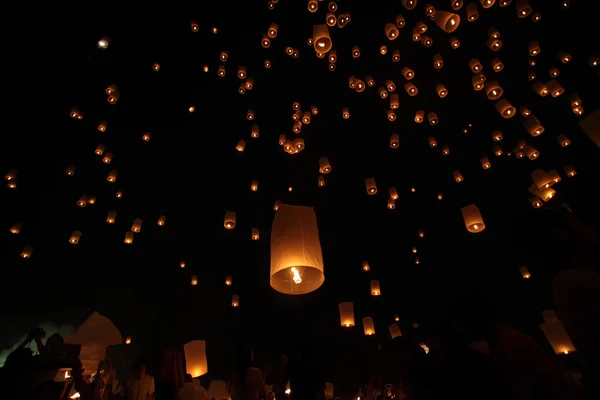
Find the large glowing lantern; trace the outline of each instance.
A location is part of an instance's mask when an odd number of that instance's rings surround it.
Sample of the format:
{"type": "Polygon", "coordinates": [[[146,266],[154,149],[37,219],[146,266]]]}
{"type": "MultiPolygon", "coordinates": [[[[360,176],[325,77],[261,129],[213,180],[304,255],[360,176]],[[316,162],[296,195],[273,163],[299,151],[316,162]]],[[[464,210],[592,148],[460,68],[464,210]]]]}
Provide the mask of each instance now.
{"type": "Polygon", "coordinates": [[[540,327],[556,354],[567,354],[575,351],[576,350],[569,336],[564,327],[563,323],[556,317],[554,313],[547,313],[551,310],[547,310],[541,313],[544,315],[545,322],[540,325],[540,327]],[[554,316],[554,318],[549,318],[549,316],[554,316]]]}
{"type": "Polygon", "coordinates": [[[208,369],[206,353],[206,342],[203,340],[195,340],[185,344],[184,349],[186,364],[186,371],[194,377],[198,377],[203,375],[207,373],[208,369]]]}
{"type": "Polygon", "coordinates": [[[324,54],[330,51],[332,47],[332,41],[329,33],[328,26],[325,24],[313,25],[313,33],[314,47],[315,51],[319,53],[324,54]]]}
{"type": "Polygon", "coordinates": [[[477,233],[481,232],[485,229],[485,225],[482,218],[481,214],[477,206],[473,204],[461,208],[461,210],[465,225],[468,231],[472,233],[477,233]]]}
{"type": "Polygon", "coordinates": [[[309,293],[318,289],[324,283],[324,268],[316,216],[312,207],[281,204],[273,220],[271,235],[271,259],[270,282],[271,287],[280,293],[297,295],[309,293]]]}
{"type": "Polygon", "coordinates": [[[352,302],[343,302],[339,304],[340,320],[341,326],[346,327],[351,327],[355,326],[354,307],[352,302]]]}
{"type": "Polygon", "coordinates": [[[460,15],[440,10],[436,10],[434,18],[435,23],[443,30],[448,33],[454,32],[458,27],[460,23],[460,15]]]}

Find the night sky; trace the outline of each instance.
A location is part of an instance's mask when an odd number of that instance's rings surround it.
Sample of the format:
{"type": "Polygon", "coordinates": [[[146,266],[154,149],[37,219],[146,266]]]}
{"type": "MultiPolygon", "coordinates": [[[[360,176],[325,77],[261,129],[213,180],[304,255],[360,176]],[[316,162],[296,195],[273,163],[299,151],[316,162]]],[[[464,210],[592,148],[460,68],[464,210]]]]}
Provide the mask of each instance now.
{"type": "MultiPolygon", "coordinates": [[[[560,266],[560,250],[547,234],[552,223],[552,208],[565,201],[589,225],[600,226],[592,187],[600,167],[599,150],[578,125],[599,106],[598,68],[589,66],[595,27],[592,14],[577,0],[566,10],[559,1],[532,0],[533,10],[542,14],[541,22],[518,18],[514,0],[508,7],[479,8],[480,19],[469,23],[462,7],[460,28],[448,35],[426,16],[423,2],[410,12],[398,1],[338,1],[338,13],[351,12],[351,22],[343,28],[329,28],[338,59],[334,73],[307,43],[313,25],[324,23],[327,2],[320,2],[317,13],[308,13],[306,1],[281,0],[269,11],[267,1],[174,7],[164,2],[160,8],[104,5],[23,7],[10,23],[15,27],[5,46],[3,141],[0,160],[3,174],[13,168],[18,170],[18,187],[0,189],[2,292],[0,348],[7,348],[37,324],[46,321],[79,325],[94,309],[112,319],[120,330],[149,352],[194,339],[207,339],[210,374],[227,379],[232,349],[240,342],[250,342],[263,362],[301,341],[309,340],[322,350],[324,370],[364,379],[379,344],[390,342],[388,327],[397,312],[404,335],[420,335],[445,324],[457,299],[477,288],[489,294],[499,319],[532,335],[550,349],[540,331],[541,310],[552,307],[549,282],[560,266]],[[325,282],[319,290],[304,296],[286,296],[269,287],[270,231],[275,200],[316,208],[325,267],[325,282]],[[504,120],[483,91],[473,91],[469,59],[479,58],[488,81],[497,81],[514,107],[527,106],[546,128],[543,134],[534,138],[524,129],[522,114],[504,120]],[[556,197],[537,210],[529,202],[532,170],[558,170],[563,180],[555,185],[556,197]],[[531,89],[533,82],[547,82],[549,67],[558,67],[564,95],[541,97],[531,89]],[[481,234],[469,234],[461,217],[461,206],[477,204],[487,227],[481,234]],[[388,122],[389,99],[380,99],[377,89],[388,79],[396,83],[400,101],[396,121],[388,122]],[[294,100],[306,111],[315,104],[319,111],[298,135],[292,133],[294,100]],[[349,330],[339,327],[338,302],[354,301],[357,326],[349,330]],[[278,143],[279,134],[304,138],[307,147],[297,155],[286,154],[278,143]],[[397,40],[386,40],[383,26],[401,12],[407,21],[397,40]],[[540,152],[538,160],[509,156],[521,138],[540,152]],[[433,43],[429,48],[411,39],[412,28],[422,20],[433,43]],[[245,65],[255,87],[241,96],[236,67],[245,65]],[[402,67],[414,69],[418,96],[407,96],[402,67]],[[324,187],[317,187],[319,158],[327,156],[332,166],[324,187]],[[369,74],[376,84],[360,93],[347,87],[350,75],[365,81],[369,74]],[[498,29],[503,45],[496,53],[486,46],[490,25],[498,29]],[[274,21],[280,29],[268,50],[261,47],[261,36],[274,21]],[[122,242],[135,217],[145,221],[131,246],[122,242]],[[416,110],[438,113],[439,125],[413,122],[416,110]],[[534,67],[529,66],[528,41],[538,40],[542,50],[534,67]],[[580,118],[571,111],[569,95],[580,95],[586,112],[580,118]],[[365,316],[374,317],[377,335],[365,337],[360,320],[365,316]],[[227,209],[237,212],[237,228],[225,231],[222,220],[227,209]],[[114,106],[107,102],[106,87],[116,83],[122,96],[114,106]],[[115,157],[108,166],[93,152],[101,143],[115,157]],[[395,210],[386,209],[390,185],[399,191],[395,210]],[[370,296],[370,279],[381,280],[382,296],[370,296]],[[364,179],[374,177],[379,193],[368,196],[364,179]],[[81,195],[96,196],[96,204],[78,207],[77,201],[81,195]],[[498,56],[506,68],[494,73],[489,62],[498,56]],[[29,260],[18,256],[27,243],[35,248],[29,260]],[[73,229],[83,232],[78,245],[68,243],[73,229]],[[439,83],[448,88],[448,96],[440,99],[434,90],[439,83]],[[444,68],[433,69],[433,54],[443,56],[444,68]],[[82,121],[69,117],[73,106],[85,113],[82,121]],[[390,134],[399,134],[399,149],[389,148],[390,134]],[[98,49],[97,42],[107,35],[111,40],[108,49],[98,49]],[[556,56],[562,49],[573,57],[566,65],[556,56]],[[118,211],[115,225],[105,223],[108,211],[118,211]],[[297,60],[284,53],[285,45],[299,50],[297,60]],[[564,133],[572,143],[563,149],[556,138],[564,133]],[[459,169],[466,180],[457,185],[451,173],[459,169]],[[231,308],[231,294],[240,294],[240,308],[231,308]],[[564,166],[573,165],[578,175],[567,179],[564,166]],[[518,270],[526,265],[533,277],[525,281],[518,270]],[[501,130],[505,139],[494,144],[491,132],[501,130]],[[119,172],[116,183],[105,179],[112,168],[119,172]],[[20,235],[9,233],[15,222],[23,223],[20,235]],[[247,142],[244,153],[234,149],[241,137],[247,142]],[[253,123],[259,126],[260,138],[250,138],[253,123]],[[393,49],[400,49],[400,63],[390,60],[393,49]],[[451,35],[461,40],[458,50],[449,45],[451,35]],[[480,158],[489,157],[492,167],[484,171],[480,158]],[[250,231],[259,227],[260,241],[252,241],[250,231]],[[101,120],[109,122],[105,133],[96,129],[101,120]],[[360,58],[350,55],[353,45],[360,46],[360,58]],[[74,177],[64,174],[69,165],[76,165],[74,177]],[[352,117],[343,120],[341,108],[348,107],[352,117]],[[362,272],[362,260],[368,260],[372,271],[362,272]],[[230,53],[227,62],[218,61],[222,50],[230,53]],[[216,76],[220,64],[226,67],[226,77],[216,76]],[[249,183],[259,180],[259,191],[251,192],[249,183]],[[231,288],[223,284],[228,274],[234,275],[231,288]],[[504,155],[494,156],[493,145],[501,146],[504,155]],[[248,108],[255,112],[255,121],[245,119],[248,108]],[[198,275],[199,285],[190,286],[191,274],[198,275]],[[165,227],[157,226],[159,215],[166,215],[165,227]],[[420,264],[416,265],[412,247],[417,247],[420,264]],[[435,138],[439,146],[430,148],[428,137],[435,138]],[[385,56],[378,51],[383,43],[389,48],[385,56]],[[527,78],[529,70],[538,76],[532,83],[527,78]],[[141,140],[145,132],[153,133],[149,142],[141,140]],[[449,145],[450,155],[442,155],[443,145],[449,145]]],[[[449,1],[431,1],[440,10],[452,11],[449,1]]]]}

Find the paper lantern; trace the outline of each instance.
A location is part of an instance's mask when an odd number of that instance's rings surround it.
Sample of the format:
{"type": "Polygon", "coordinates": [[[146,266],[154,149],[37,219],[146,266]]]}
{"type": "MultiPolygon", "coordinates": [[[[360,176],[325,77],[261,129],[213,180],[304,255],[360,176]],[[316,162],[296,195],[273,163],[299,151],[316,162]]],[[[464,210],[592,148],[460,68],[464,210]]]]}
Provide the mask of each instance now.
{"type": "Polygon", "coordinates": [[[546,322],[542,323],[540,327],[556,354],[568,354],[577,351],[564,327],[563,322],[556,320],[558,321],[546,322]]]}
{"type": "Polygon", "coordinates": [[[231,305],[234,309],[235,308],[239,307],[239,295],[235,294],[233,295],[232,296],[232,300],[231,305]]]}
{"type": "Polygon", "coordinates": [[[519,18],[525,18],[531,14],[532,10],[531,4],[530,4],[529,0],[518,0],[516,4],[517,14],[519,18]]]}
{"type": "Polygon", "coordinates": [[[363,325],[364,333],[365,335],[370,336],[375,334],[375,329],[373,319],[370,317],[364,317],[362,321],[363,321],[363,325]]]}
{"type": "Polygon", "coordinates": [[[450,44],[452,48],[452,49],[456,49],[460,47],[460,41],[455,37],[450,37],[449,40],[450,44]]]}
{"type": "Polygon", "coordinates": [[[184,349],[186,365],[186,372],[194,377],[194,378],[202,376],[208,372],[208,367],[206,353],[206,342],[203,340],[195,340],[184,344],[184,349]]]}
{"type": "Polygon", "coordinates": [[[324,54],[330,51],[332,47],[332,43],[331,38],[329,34],[328,25],[324,24],[313,25],[313,34],[314,48],[316,52],[324,54]]]}
{"type": "Polygon", "coordinates": [[[574,177],[577,173],[573,166],[572,165],[568,165],[564,167],[565,173],[566,173],[568,177],[574,177]]]}
{"type": "Polygon", "coordinates": [[[69,243],[74,244],[78,244],[82,235],[81,231],[79,230],[74,230],[71,235],[70,240],[69,238],[69,243]]]}
{"type": "Polygon", "coordinates": [[[236,224],[236,213],[232,211],[226,211],[224,219],[224,227],[229,230],[235,228],[236,224]]]}
{"type": "Polygon", "coordinates": [[[106,219],[106,222],[110,224],[114,224],[116,219],[117,213],[116,211],[110,211],[109,210],[108,215],[106,219]]]}
{"type": "Polygon", "coordinates": [[[192,275],[191,278],[191,285],[194,286],[198,285],[198,279],[196,275],[192,275]]]}
{"type": "Polygon", "coordinates": [[[134,233],[130,231],[131,232],[126,232],[124,242],[126,244],[132,244],[134,239],[134,233]]]}
{"type": "Polygon", "coordinates": [[[377,187],[374,178],[367,178],[365,181],[366,189],[368,194],[371,195],[375,195],[377,192],[377,187]]]}
{"type": "Polygon", "coordinates": [[[381,294],[380,282],[377,280],[371,280],[370,285],[370,289],[372,297],[373,296],[380,296],[381,294]]]}
{"type": "Polygon", "coordinates": [[[384,27],[385,32],[386,36],[389,40],[395,40],[399,35],[399,31],[396,24],[390,23],[386,23],[384,27]]]}
{"type": "Polygon", "coordinates": [[[398,148],[399,146],[399,136],[397,133],[393,133],[390,137],[390,147],[393,148],[398,148]]]}
{"type": "Polygon", "coordinates": [[[453,10],[459,10],[463,5],[463,0],[450,0],[451,6],[453,10]]]}
{"type": "Polygon", "coordinates": [[[364,272],[366,272],[370,271],[370,266],[368,262],[368,260],[367,262],[366,260],[362,262],[362,268],[364,272]]]}
{"type": "Polygon", "coordinates": [[[473,2],[472,2],[467,5],[466,9],[467,19],[469,22],[473,22],[479,18],[479,14],[477,4],[473,2]]]}
{"type": "Polygon", "coordinates": [[[281,293],[294,295],[310,293],[318,289],[324,283],[324,268],[316,216],[312,207],[281,204],[273,220],[271,235],[271,257],[270,284],[272,288],[281,293]]]}
{"type": "Polygon", "coordinates": [[[341,326],[346,327],[351,327],[355,326],[354,311],[354,307],[352,302],[343,302],[339,304],[340,320],[341,326]]]}
{"type": "Polygon", "coordinates": [[[327,399],[333,399],[334,397],[334,386],[332,383],[328,382],[326,382],[325,385],[325,395],[327,399]]]}
{"type": "Polygon", "coordinates": [[[506,119],[513,118],[516,114],[516,108],[506,99],[502,99],[496,103],[495,106],[498,112],[506,119]]]}
{"type": "Polygon", "coordinates": [[[22,224],[21,222],[17,222],[13,224],[10,230],[11,233],[14,234],[19,234],[22,228],[22,224]]]}
{"type": "Polygon", "coordinates": [[[417,4],[417,0],[402,0],[402,4],[407,10],[411,10],[415,8],[417,4]]]}
{"type": "Polygon", "coordinates": [[[438,27],[448,33],[454,32],[458,27],[460,23],[460,15],[441,10],[437,10],[435,13],[434,20],[438,27]]]}
{"type": "Polygon", "coordinates": [[[539,121],[534,115],[530,115],[524,120],[523,124],[526,130],[533,136],[538,136],[543,133],[545,129],[544,128],[539,121]]]}
{"type": "Polygon", "coordinates": [[[389,325],[389,329],[392,340],[393,339],[397,337],[402,337],[402,333],[399,326],[396,324],[391,324],[393,325],[389,325]]]}
{"type": "Polygon", "coordinates": [[[143,222],[144,221],[139,218],[136,218],[133,222],[132,224],[131,231],[135,233],[139,233],[141,230],[142,224],[143,222]]]}
{"type": "Polygon", "coordinates": [[[527,279],[531,278],[531,275],[528,270],[527,267],[524,266],[519,268],[519,272],[520,272],[523,278],[523,279],[527,279]]]}
{"type": "Polygon", "coordinates": [[[485,225],[482,218],[481,214],[478,208],[473,204],[466,206],[461,208],[461,212],[464,220],[465,225],[468,231],[472,233],[479,233],[485,230],[485,225]]]}
{"type": "Polygon", "coordinates": [[[322,174],[326,174],[330,173],[332,169],[329,161],[327,157],[321,157],[319,160],[319,172],[322,174]]]}
{"type": "Polygon", "coordinates": [[[433,148],[437,146],[437,142],[435,138],[432,136],[433,137],[429,137],[428,140],[429,146],[433,148]]]}
{"type": "Polygon", "coordinates": [[[31,245],[25,245],[21,253],[20,252],[20,257],[26,259],[30,258],[33,252],[33,246],[31,245]]]}

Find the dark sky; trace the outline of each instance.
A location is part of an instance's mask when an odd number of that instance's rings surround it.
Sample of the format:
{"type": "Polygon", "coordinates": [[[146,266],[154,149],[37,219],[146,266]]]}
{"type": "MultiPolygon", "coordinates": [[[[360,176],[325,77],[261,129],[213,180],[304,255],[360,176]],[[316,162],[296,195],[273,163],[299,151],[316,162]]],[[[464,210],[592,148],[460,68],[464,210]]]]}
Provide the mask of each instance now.
{"type": "MultiPolygon", "coordinates": [[[[593,27],[581,1],[564,11],[557,1],[531,1],[543,20],[519,19],[514,5],[481,9],[478,21],[467,23],[464,8],[457,12],[463,20],[453,35],[443,32],[425,14],[422,4],[408,12],[398,0],[377,2],[339,1],[339,12],[351,12],[352,20],[344,29],[329,28],[338,57],[334,73],[306,42],[314,24],[324,22],[326,1],[315,14],[307,12],[306,1],[280,1],[271,12],[266,3],[152,8],[85,6],[72,9],[24,7],[13,20],[14,30],[5,50],[5,110],[0,161],[3,172],[18,168],[18,189],[1,189],[2,347],[7,347],[41,321],[78,324],[94,309],[108,316],[128,336],[150,349],[198,338],[208,340],[210,370],[226,377],[230,351],[241,340],[252,344],[263,359],[307,339],[321,348],[326,369],[344,361],[359,378],[366,372],[379,343],[389,341],[388,326],[397,312],[407,336],[416,320],[423,332],[441,325],[448,318],[451,303],[475,288],[489,293],[499,318],[539,338],[540,311],[551,306],[549,281],[559,267],[547,236],[549,208],[565,200],[588,223],[599,226],[590,183],[599,169],[599,150],[579,127],[579,119],[570,109],[568,95],[579,92],[588,116],[598,105],[598,71],[588,65],[593,27]],[[316,208],[325,266],[325,284],[313,294],[291,297],[274,292],[269,285],[269,234],[275,200],[316,208]],[[528,106],[547,130],[535,139],[525,131],[521,114],[504,120],[484,93],[472,90],[469,59],[480,59],[486,79],[497,81],[514,107],[528,106]],[[320,111],[301,132],[307,148],[298,155],[287,155],[277,143],[280,134],[292,135],[292,101],[299,101],[304,111],[314,104],[320,111]],[[528,201],[532,169],[557,170],[565,178],[555,186],[557,198],[536,211],[528,201]],[[559,98],[541,97],[532,90],[526,71],[533,70],[541,83],[549,80],[548,69],[554,65],[561,71],[558,80],[567,92],[559,98]],[[400,103],[395,123],[385,119],[389,101],[381,99],[376,90],[389,78],[397,84],[400,103]],[[470,203],[479,206],[487,227],[482,234],[467,233],[459,210],[470,203]],[[347,331],[339,327],[338,302],[354,301],[357,326],[347,331]],[[507,156],[521,138],[541,152],[538,161],[507,156]],[[402,12],[407,24],[396,41],[386,40],[383,27],[402,12]],[[415,22],[424,21],[434,45],[428,48],[410,39],[415,22]],[[333,168],[324,188],[317,187],[318,159],[327,155],[333,168]],[[254,89],[240,96],[236,71],[243,64],[254,81],[254,89]],[[418,96],[408,97],[400,71],[406,65],[414,70],[418,96]],[[350,75],[364,80],[370,74],[376,85],[359,94],[347,87],[350,75]],[[498,28],[504,46],[496,53],[486,47],[488,27],[498,28]],[[269,50],[260,47],[260,37],[274,21],[280,29],[269,50]],[[439,126],[413,122],[415,110],[438,113],[439,126]],[[528,66],[527,42],[538,39],[542,49],[535,67],[528,66]],[[145,221],[132,246],[122,240],[136,217],[145,221]],[[375,318],[377,337],[364,337],[360,321],[364,315],[375,318]],[[238,225],[232,232],[222,228],[225,210],[237,211],[238,225]],[[502,157],[493,155],[492,131],[503,130],[502,157]],[[106,102],[106,87],[116,83],[122,96],[114,106],[106,102]],[[390,185],[400,192],[395,211],[385,209],[390,185]],[[229,51],[225,78],[216,75],[221,50],[229,51]],[[108,166],[94,151],[102,143],[115,158],[108,166]],[[75,203],[83,193],[98,198],[95,204],[80,208],[75,203]],[[375,179],[380,193],[368,197],[363,180],[375,179]],[[371,297],[369,280],[380,279],[383,296],[371,297]],[[35,246],[31,260],[18,257],[26,243],[35,246]],[[503,72],[493,72],[489,62],[497,56],[505,65],[503,72]],[[573,145],[562,149],[555,137],[566,133],[573,145]],[[434,91],[437,84],[444,84],[450,94],[441,100],[434,91]],[[67,241],[75,229],[84,233],[78,246],[67,241]],[[107,50],[97,49],[96,42],[106,35],[112,40],[107,50]],[[400,149],[390,149],[389,138],[392,133],[400,135],[400,149]],[[72,106],[85,112],[82,121],[68,117],[72,106]],[[443,55],[444,69],[433,69],[433,54],[443,55]],[[556,56],[563,49],[574,59],[564,66],[556,56]],[[518,270],[525,264],[534,278],[524,282],[518,270]],[[572,163],[578,176],[566,179],[563,168],[572,163]],[[118,212],[114,226],[104,222],[110,209],[118,212]],[[285,45],[299,49],[298,60],[284,53],[285,45]],[[240,309],[230,308],[231,294],[240,294],[240,309]],[[250,139],[251,123],[259,124],[260,138],[250,139]],[[105,181],[110,169],[119,171],[116,184],[105,181]],[[17,220],[24,225],[19,236],[8,231],[17,220]],[[451,172],[459,169],[466,181],[456,185],[451,172]],[[240,137],[248,143],[243,154],[234,150],[240,137]],[[260,228],[260,241],[251,241],[250,228],[260,228]],[[484,171],[479,158],[488,156],[493,167],[484,171]],[[449,36],[460,38],[461,47],[452,51],[449,36]],[[393,64],[390,53],[400,48],[401,61],[393,64]],[[64,174],[71,163],[78,167],[73,178],[64,174]],[[351,47],[360,46],[361,58],[352,59],[351,47]],[[257,193],[249,191],[253,178],[261,182],[257,193]],[[426,140],[433,135],[440,145],[432,150],[426,140]],[[247,109],[255,110],[256,121],[245,120],[247,109]],[[109,121],[106,133],[96,130],[102,120],[109,121]],[[342,120],[342,107],[349,107],[351,119],[342,120]],[[416,266],[411,247],[416,246],[421,263],[416,266]],[[233,287],[223,285],[226,275],[233,274],[233,287]],[[362,260],[369,260],[371,272],[361,271],[362,260]],[[158,216],[166,215],[166,226],[157,227],[158,216]],[[199,286],[189,285],[192,273],[199,277],[199,286]],[[192,33],[189,21],[196,20],[200,31],[192,33]],[[378,50],[383,43],[391,50],[384,57],[378,50]],[[141,141],[144,132],[153,132],[150,142],[141,141]],[[443,157],[441,149],[447,143],[452,153],[443,157]],[[264,59],[272,60],[272,68],[264,69],[264,59]]],[[[433,2],[440,9],[451,11],[448,0],[433,2]]]]}

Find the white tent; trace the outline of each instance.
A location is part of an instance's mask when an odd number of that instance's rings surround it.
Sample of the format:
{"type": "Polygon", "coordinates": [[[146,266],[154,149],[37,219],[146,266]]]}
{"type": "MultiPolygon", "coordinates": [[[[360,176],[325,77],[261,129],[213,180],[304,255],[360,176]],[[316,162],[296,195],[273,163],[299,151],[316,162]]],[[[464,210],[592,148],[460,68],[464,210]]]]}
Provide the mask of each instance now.
{"type": "Polygon", "coordinates": [[[81,324],[74,334],[65,340],[65,344],[81,345],[81,350],[79,356],[86,374],[96,372],[99,362],[105,359],[106,349],[108,346],[122,344],[123,340],[120,332],[108,318],[96,312],[94,312],[81,324]]]}

